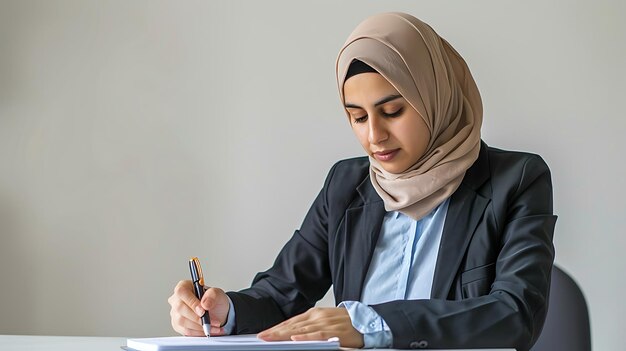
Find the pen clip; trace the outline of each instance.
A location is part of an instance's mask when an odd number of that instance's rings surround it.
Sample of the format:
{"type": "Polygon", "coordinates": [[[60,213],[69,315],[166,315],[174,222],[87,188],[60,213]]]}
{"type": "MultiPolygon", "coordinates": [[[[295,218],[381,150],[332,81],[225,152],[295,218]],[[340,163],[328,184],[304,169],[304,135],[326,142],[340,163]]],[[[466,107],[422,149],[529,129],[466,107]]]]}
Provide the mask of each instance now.
{"type": "Polygon", "coordinates": [[[197,282],[202,286],[204,286],[204,282],[202,270],[199,260],[197,257],[193,257],[189,260],[189,264],[192,277],[194,283],[197,282]]]}

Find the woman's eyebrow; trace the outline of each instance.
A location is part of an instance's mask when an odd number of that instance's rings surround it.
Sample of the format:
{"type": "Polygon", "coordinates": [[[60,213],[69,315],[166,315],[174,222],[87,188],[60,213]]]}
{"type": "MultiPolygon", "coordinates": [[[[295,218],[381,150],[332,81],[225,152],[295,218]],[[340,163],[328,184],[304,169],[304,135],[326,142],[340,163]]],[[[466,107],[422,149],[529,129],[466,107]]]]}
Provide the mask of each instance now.
{"type": "MultiPolygon", "coordinates": [[[[402,95],[398,94],[393,94],[395,95],[390,95],[383,98],[374,104],[374,106],[378,106],[385,103],[396,99],[402,97],[402,95]]],[[[354,104],[348,103],[344,105],[347,108],[360,108],[362,109],[363,108],[359,106],[354,104]]]]}

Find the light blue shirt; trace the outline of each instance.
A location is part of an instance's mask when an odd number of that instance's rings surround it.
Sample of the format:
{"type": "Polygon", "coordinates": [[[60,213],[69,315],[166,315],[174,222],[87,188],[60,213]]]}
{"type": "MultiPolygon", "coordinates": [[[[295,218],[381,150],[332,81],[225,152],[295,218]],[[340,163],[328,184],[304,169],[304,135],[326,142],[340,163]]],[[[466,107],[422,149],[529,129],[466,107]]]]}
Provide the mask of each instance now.
{"type": "Polygon", "coordinates": [[[223,326],[225,335],[229,335],[231,334],[235,324],[235,313],[234,306],[232,301],[228,295],[227,295],[229,303],[229,312],[227,318],[227,323],[223,326]]]}
{"type": "MultiPolygon", "coordinates": [[[[381,303],[394,300],[421,299],[429,299],[430,295],[439,248],[449,202],[449,197],[428,215],[417,221],[397,211],[387,212],[383,220],[381,230],[364,283],[360,301],[343,301],[337,306],[346,308],[354,328],[364,335],[364,348],[390,347],[392,343],[392,335],[389,327],[379,314],[367,305],[381,303]]],[[[231,334],[235,321],[234,305],[229,297],[230,309],[224,329],[226,334],[231,334]]]]}
{"type": "Polygon", "coordinates": [[[356,301],[343,301],[338,306],[346,308],[350,316],[353,327],[364,335],[364,348],[387,347],[392,346],[392,334],[387,324],[369,305],[395,300],[420,299],[429,299],[431,291],[435,268],[449,201],[448,198],[428,215],[417,221],[397,211],[389,212],[384,217],[380,235],[365,279],[360,302],[356,301]]]}

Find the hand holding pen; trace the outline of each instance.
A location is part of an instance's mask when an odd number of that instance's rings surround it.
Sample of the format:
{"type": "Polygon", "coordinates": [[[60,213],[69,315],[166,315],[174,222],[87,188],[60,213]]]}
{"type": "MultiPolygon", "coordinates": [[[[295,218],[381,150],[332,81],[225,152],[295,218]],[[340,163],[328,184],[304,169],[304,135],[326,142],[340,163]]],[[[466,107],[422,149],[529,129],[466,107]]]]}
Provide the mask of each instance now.
{"type": "MultiPolygon", "coordinates": [[[[229,310],[229,303],[228,298],[222,289],[213,287],[206,289],[199,300],[194,291],[194,285],[192,280],[183,280],[177,284],[172,295],[167,299],[171,307],[170,313],[171,319],[171,324],[174,330],[182,335],[189,336],[208,336],[203,329],[201,318],[206,313],[207,317],[210,316],[210,327],[209,334],[215,336],[224,334],[223,326],[226,322],[229,310]]],[[[200,279],[197,279],[200,284],[201,290],[205,290],[204,282],[200,283],[200,279]]],[[[190,270],[193,259],[190,262],[190,270]]]]}

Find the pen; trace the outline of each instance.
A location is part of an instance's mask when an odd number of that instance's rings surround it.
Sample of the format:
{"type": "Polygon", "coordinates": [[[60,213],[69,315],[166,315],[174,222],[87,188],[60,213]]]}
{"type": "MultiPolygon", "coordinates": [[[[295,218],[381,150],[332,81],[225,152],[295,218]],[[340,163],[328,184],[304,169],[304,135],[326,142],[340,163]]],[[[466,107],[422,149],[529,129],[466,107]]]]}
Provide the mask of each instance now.
{"type": "MultiPolygon", "coordinates": [[[[194,291],[195,296],[200,300],[204,293],[204,281],[202,271],[198,257],[192,257],[189,261],[189,266],[191,274],[194,291]]],[[[203,330],[206,336],[210,338],[210,319],[208,311],[205,311],[201,318],[203,330]]]]}

